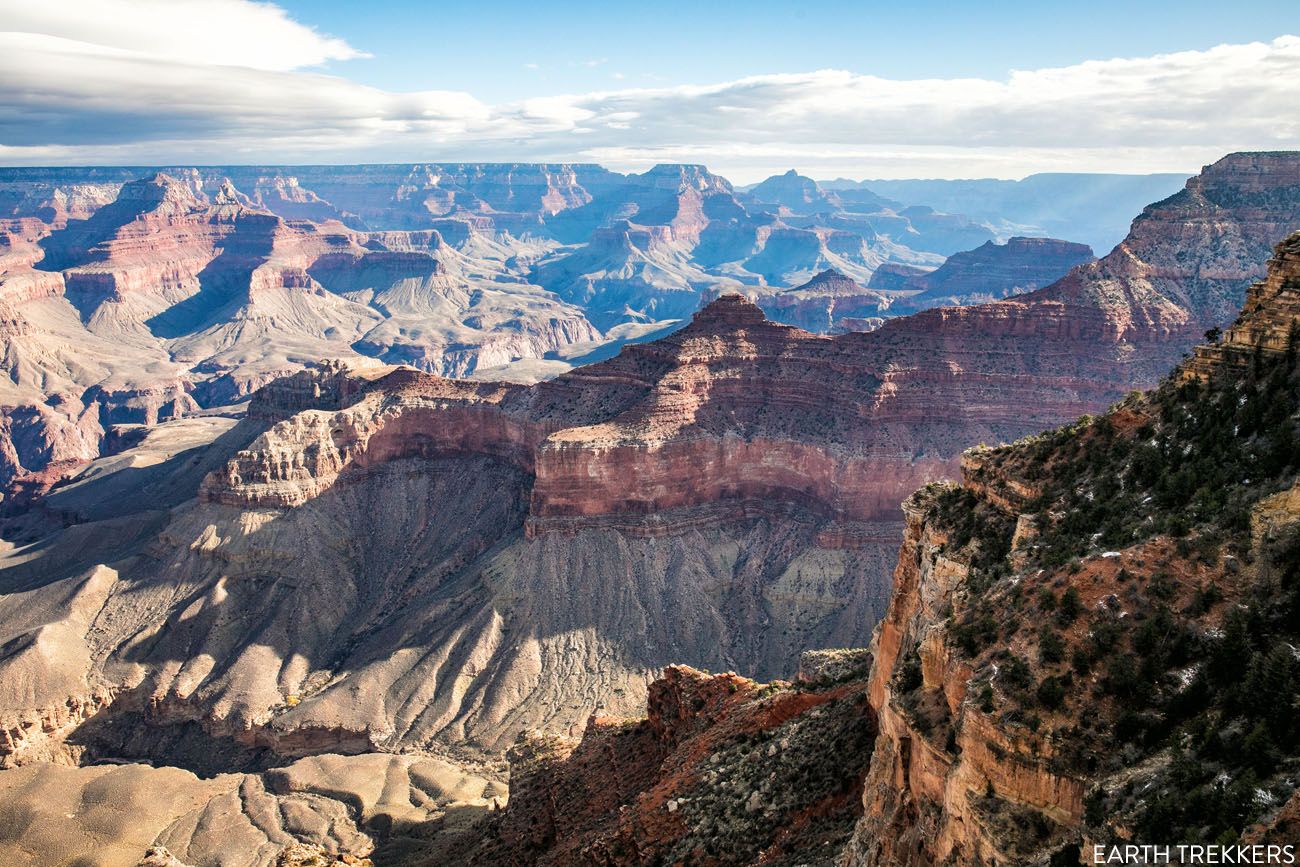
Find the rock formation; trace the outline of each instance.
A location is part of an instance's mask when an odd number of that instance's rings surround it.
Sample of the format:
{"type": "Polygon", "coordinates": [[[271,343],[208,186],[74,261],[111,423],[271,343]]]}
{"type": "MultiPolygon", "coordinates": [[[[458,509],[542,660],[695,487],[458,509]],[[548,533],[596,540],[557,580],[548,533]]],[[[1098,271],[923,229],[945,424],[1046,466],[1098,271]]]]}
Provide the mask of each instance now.
{"type": "Polygon", "coordinates": [[[891,309],[894,300],[892,296],[868,288],[838,271],[829,269],[819,273],[807,282],[791,289],[745,290],[747,294],[775,321],[822,333],[837,333],[850,330],[871,330],[853,326],[857,323],[868,322],[877,328],[891,309]]]}
{"type": "Polygon", "coordinates": [[[946,470],[924,431],[914,437],[905,461],[889,447],[889,403],[877,408],[876,375],[855,363],[842,342],[767,322],[757,306],[726,295],[670,336],[533,387],[448,380],[406,369],[329,367],[280,380],[257,393],[245,418],[206,448],[146,461],[151,436],[44,496],[40,509],[71,527],[48,534],[38,549],[15,551],[5,569],[7,664],[24,687],[4,699],[5,762],[160,756],[205,771],[243,769],[322,750],[350,753],[449,744],[492,752],[529,726],[567,734],[596,709],[623,714],[639,707],[656,670],[674,660],[770,676],[790,670],[804,647],[860,643],[882,609],[885,570],[899,529],[892,510],[904,491],[946,470]],[[209,767],[205,744],[219,744],[225,766],[209,767]]]}
{"type": "Polygon", "coordinates": [[[414,853],[427,854],[429,828],[456,829],[481,821],[505,799],[505,786],[434,757],[383,755],[356,756],[318,755],[260,773],[223,773],[206,779],[173,767],[156,768],[141,764],[109,764],[77,768],[60,765],[32,765],[0,773],[0,857],[7,865],[89,863],[107,867],[182,867],[186,865],[237,864],[253,867],[360,867],[405,861],[414,853]]]}
{"type": "Polygon", "coordinates": [[[863,340],[887,369],[899,399],[922,398],[932,406],[966,405],[984,394],[990,403],[1020,412],[1029,406],[1035,417],[1020,433],[1067,422],[1082,413],[1101,410],[1134,388],[1150,387],[1199,341],[1207,329],[1228,324],[1240,309],[1248,284],[1261,277],[1275,241],[1300,227],[1300,161],[1293,153],[1230,154],[1190,180],[1182,192],[1148,207],[1134,222],[1129,236],[1106,257],[1078,267],[1047,287],[1000,302],[959,308],[941,307],[890,320],[863,340]]]}
{"type": "MultiPolygon", "coordinates": [[[[1230,156],[1136,220],[1129,240],[1053,285],[1000,302],[891,319],[875,331],[823,336],[771,322],[740,294],[722,293],[679,330],[537,385],[452,380],[375,360],[315,365],[282,377],[260,367],[267,308],[299,324],[380,318],[367,331],[377,354],[428,343],[399,322],[438,298],[466,302],[463,327],[484,330],[488,299],[441,280],[503,259],[473,260],[434,230],[360,231],[340,223],[297,224],[262,211],[235,188],[205,193],[203,177],[135,186],[112,205],[52,232],[46,225],[15,222],[4,257],[13,264],[2,286],[9,369],[3,458],[26,473],[5,523],[0,555],[0,762],[17,767],[154,759],[214,779],[237,774],[243,781],[326,752],[440,754],[468,775],[530,730],[590,739],[590,748],[566,746],[536,770],[578,800],[583,770],[608,744],[640,743],[652,726],[587,726],[591,716],[639,715],[666,664],[679,663],[768,679],[788,675],[807,647],[860,646],[884,611],[889,565],[898,562],[894,605],[881,630],[869,696],[878,712],[879,742],[852,857],[927,861],[949,851],[992,853],[1003,860],[1054,855],[1073,845],[1081,814],[1091,840],[1116,829],[1088,820],[1089,802],[1144,820],[1140,809],[1053,759],[1060,666],[1019,668],[981,644],[987,610],[1018,610],[1010,574],[1070,582],[1069,565],[1045,560],[1048,535],[1080,548],[1079,602],[1126,601],[1120,572],[1165,557],[1181,613],[1212,577],[1231,570],[1218,553],[1191,564],[1171,538],[1170,511],[1151,514],[1153,535],[1119,538],[1134,528],[1057,517],[1083,507],[1064,467],[1095,435],[1074,431],[1047,440],[1050,489],[1028,466],[1037,446],[977,453],[965,461],[966,487],[950,494],[932,488],[905,509],[908,534],[898,559],[898,504],[915,488],[957,473],[962,449],[1003,442],[1105,407],[1152,379],[1208,326],[1227,323],[1248,282],[1262,273],[1264,240],[1300,217],[1300,162],[1276,154],[1230,156]],[[210,418],[201,407],[255,388],[247,371],[262,369],[269,380],[247,400],[246,413],[210,418]],[[169,242],[165,265],[147,259],[138,243],[143,221],[169,242]],[[234,319],[182,304],[215,291],[234,319]],[[109,375],[143,358],[149,375],[119,382],[109,375]],[[216,342],[187,369],[180,350],[216,342]],[[981,676],[989,680],[998,727],[985,706],[981,676]]],[[[654,226],[618,225],[628,245],[705,243],[730,195],[717,181],[688,169],[648,173],[640,194],[654,226]]],[[[708,849],[714,813],[690,814],[701,825],[636,818],[652,779],[557,831],[558,850],[621,841],[708,849]],[[629,805],[627,835],[606,836],[608,809],[629,805]]],[[[1252,290],[1252,307],[1188,380],[1212,380],[1225,352],[1251,377],[1290,357],[1263,311],[1291,303],[1290,246],[1264,288],[1252,290]]],[[[1169,419],[1137,401],[1109,415],[1094,437],[1144,442],[1185,435],[1199,384],[1169,397],[1169,419]]],[[[1286,527],[1294,496],[1269,490],[1269,499],[1236,504],[1234,533],[1253,516],[1263,538],[1286,527]]],[[[809,699],[743,685],[745,714],[809,699]]],[[[1194,509],[1212,509],[1217,486],[1171,471],[1194,509]]],[[[1242,577],[1278,561],[1270,546],[1231,553],[1242,577]]],[[[530,250],[499,233],[464,237],[488,255],[530,250]]],[[[527,838],[533,819],[501,820],[505,846],[527,838]]],[[[1062,586],[1021,604],[1073,608],[1062,586]]],[[[1026,630],[1006,633],[1018,659],[1036,651],[1026,630]]],[[[852,289],[829,274],[806,292],[852,289]]],[[[1094,734],[1074,740],[1086,767],[1094,734]]],[[[556,213],[576,212],[608,200],[598,195],[556,213]]],[[[1087,638],[1077,613],[1068,649],[1087,638]]],[[[1144,618],[1163,617],[1145,590],[1144,618]]],[[[1119,514],[1145,516],[1139,497],[1119,514]]]]}
{"type": "Polygon", "coordinates": [[[335,222],[290,222],[254,206],[227,182],[207,198],[198,184],[160,174],[122,185],[114,200],[87,217],[48,224],[25,220],[10,223],[0,261],[0,303],[5,314],[4,440],[0,444],[0,484],[96,458],[110,426],[179,417],[201,408],[238,401],[266,382],[321,358],[343,355],[361,364],[373,358],[459,375],[600,337],[580,310],[557,302],[540,289],[504,279],[499,267],[459,254],[432,229],[417,233],[357,233],[335,222]]]}
{"type": "Polygon", "coordinates": [[[805,225],[810,217],[820,217],[819,222],[831,228],[849,231],[872,240],[886,240],[903,248],[925,253],[948,255],[977,246],[994,238],[993,229],[957,213],[941,213],[930,207],[922,205],[905,206],[861,187],[842,190],[824,189],[815,181],[791,170],[785,174],[771,177],[749,189],[742,198],[756,209],[769,209],[782,219],[799,226],[805,225]]]}
{"type": "MultiPolygon", "coordinates": [[[[132,608],[133,630],[150,623],[147,647],[129,644],[129,629],[87,632],[75,622],[62,629],[88,663],[9,705],[24,720],[55,720],[52,747],[14,731],[12,753],[54,754],[80,718],[61,709],[70,696],[93,713],[99,702],[164,724],[198,722],[208,737],[231,738],[249,750],[293,755],[303,737],[349,749],[427,744],[433,739],[497,747],[527,724],[567,731],[596,704],[635,708],[655,668],[676,661],[769,677],[785,673],[801,647],[859,642],[880,612],[900,502],[916,487],[956,472],[959,452],[973,443],[1007,441],[1110,404],[1220,312],[1242,277],[1258,271],[1243,258],[1265,232],[1293,220],[1294,160],[1257,155],[1230,157],[1137,220],[1130,243],[1046,289],[1009,301],[891,320],[875,332],[822,337],[772,323],[740,296],[720,297],[680,331],[536,387],[456,383],[409,371],[320,372],[277,384],[252,403],[248,419],[221,436],[203,459],[218,467],[200,487],[191,465],[177,461],[138,478],[167,488],[169,499],[149,501],[118,473],[88,472],[85,482],[46,495],[39,515],[74,526],[16,567],[9,587],[38,594],[17,608],[10,635],[46,628],[57,599],[94,585],[95,567],[134,553],[144,533],[160,539],[105,582],[128,589],[166,580],[181,589],[132,608]],[[223,638],[224,613],[255,602],[267,618],[261,630],[223,638]],[[104,551],[83,542],[106,520],[121,525],[104,551]],[[111,483],[125,509],[86,505],[111,483]],[[322,592],[331,606],[305,622],[297,611],[322,592]],[[618,600],[596,608],[558,603],[595,593],[618,600]],[[350,697],[355,686],[390,698],[361,708],[350,697]],[[586,658],[591,681],[568,674],[573,653],[586,658]],[[408,503],[398,516],[378,505],[398,490],[408,503]],[[1181,256],[1166,246],[1170,235],[1195,240],[1181,256]],[[302,541],[323,536],[338,547],[307,550],[302,541]],[[286,695],[311,696],[288,708],[286,695]]],[[[104,602],[107,614],[133,593],[113,591],[104,602]]],[[[121,747],[101,729],[97,749],[121,747]]]]}
{"type": "Polygon", "coordinates": [[[1025,293],[1045,286],[1062,277],[1075,266],[1089,262],[1094,258],[1091,249],[1085,245],[1045,238],[1012,237],[1004,244],[988,242],[976,249],[953,254],[938,268],[931,272],[920,274],[901,274],[897,267],[885,273],[878,270],[872,277],[871,288],[912,293],[900,300],[896,312],[912,312],[938,306],[956,306],[983,303],[1025,293]]]}

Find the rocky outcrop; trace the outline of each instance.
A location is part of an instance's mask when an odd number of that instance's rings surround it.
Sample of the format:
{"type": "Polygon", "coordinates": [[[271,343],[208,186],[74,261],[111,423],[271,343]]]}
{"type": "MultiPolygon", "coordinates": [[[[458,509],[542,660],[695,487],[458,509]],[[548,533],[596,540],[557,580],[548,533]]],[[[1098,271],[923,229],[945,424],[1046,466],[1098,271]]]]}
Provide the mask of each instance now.
{"type": "Polygon", "coordinates": [[[1238,319],[1222,333],[1215,332],[1208,336],[1215,338],[1210,344],[1197,346],[1193,359],[1181,369],[1185,376],[1207,381],[1217,371],[1226,367],[1244,374],[1259,354],[1278,354],[1296,351],[1300,336],[1296,323],[1300,321],[1300,240],[1293,236],[1279,244],[1275,249],[1272,264],[1265,279],[1252,285],[1247,293],[1245,305],[1238,319]]]}
{"type": "MultiPolygon", "coordinates": [[[[865,187],[829,189],[791,169],[783,175],[775,175],[749,189],[742,198],[751,208],[771,210],[783,220],[802,227],[814,217],[824,226],[853,234],[882,248],[894,247],[912,253],[950,255],[992,240],[994,233],[990,228],[957,213],[941,213],[928,206],[908,207],[880,196],[865,187]]],[[[902,262],[912,258],[904,253],[902,262]]]]}
{"type": "Polygon", "coordinates": [[[817,274],[808,282],[790,289],[778,289],[767,292],[749,289],[747,293],[773,321],[791,325],[816,333],[838,333],[850,330],[868,330],[852,327],[855,322],[872,319],[881,320],[890,310],[893,299],[879,292],[873,291],[838,271],[828,269],[817,274]]]}
{"type": "Polygon", "coordinates": [[[956,649],[950,628],[971,577],[968,564],[945,556],[952,539],[945,527],[935,526],[933,493],[912,498],[904,509],[908,519],[889,612],[879,626],[873,649],[877,655],[868,690],[881,727],[864,787],[864,818],[855,833],[846,864],[1045,863],[1057,849],[1070,843],[1065,829],[1079,825],[1088,784],[1074,775],[1061,772],[1051,745],[1024,728],[1005,729],[986,717],[972,683],[977,671],[956,649]]]}
{"type": "Polygon", "coordinates": [[[869,285],[871,289],[881,292],[901,292],[911,290],[913,280],[922,278],[932,270],[911,265],[887,262],[883,264],[873,272],[869,285]]]}
{"type": "Polygon", "coordinates": [[[875,727],[864,700],[863,669],[850,672],[847,684],[763,685],[732,675],[709,675],[687,668],[671,667],[650,687],[644,720],[621,720],[593,717],[577,741],[529,734],[511,748],[510,804],[474,842],[453,853],[455,859],[433,860],[430,864],[493,863],[516,865],[630,865],[650,862],[740,864],[830,864],[852,828],[861,799],[855,781],[875,727]]]}
{"type": "Polygon", "coordinates": [[[898,312],[911,312],[937,306],[956,306],[985,303],[1035,290],[1054,282],[1075,267],[1093,260],[1092,250],[1085,245],[1047,238],[1012,237],[1004,244],[988,242],[976,249],[953,254],[935,271],[892,280],[885,276],[873,274],[872,287],[912,292],[898,302],[898,312]]]}

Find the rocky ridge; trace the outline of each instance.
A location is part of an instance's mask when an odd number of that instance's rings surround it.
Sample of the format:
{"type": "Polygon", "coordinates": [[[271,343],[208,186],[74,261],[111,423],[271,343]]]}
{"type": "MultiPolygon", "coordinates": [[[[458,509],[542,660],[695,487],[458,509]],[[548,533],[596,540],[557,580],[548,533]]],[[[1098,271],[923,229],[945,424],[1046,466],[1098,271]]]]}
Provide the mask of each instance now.
{"type": "Polygon", "coordinates": [[[671,667],[650,688],[644,720],[591,719],[579,740],[530,733],[511,748],[511,804],[447,854],[415,864],[494,863],[513,865],[636,865],[648,863],[832,864],[853,827],[861,801],[857,784],[875,726],[865,702],[865,668],[851,668],[839,679],[765,685],[732,675],[707,675],[689,668],[671,667]]]}

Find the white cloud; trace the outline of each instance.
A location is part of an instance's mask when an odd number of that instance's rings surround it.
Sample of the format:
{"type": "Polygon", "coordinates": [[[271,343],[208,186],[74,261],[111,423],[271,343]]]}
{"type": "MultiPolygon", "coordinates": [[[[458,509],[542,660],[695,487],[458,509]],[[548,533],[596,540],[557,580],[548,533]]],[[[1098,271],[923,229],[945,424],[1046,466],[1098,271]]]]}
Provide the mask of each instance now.
{"type": "Polygon", "coordinates": [[[1300,148],[1300,38],[1289,35],[1258,43],[1011,73],[1003,79],[893,80],[836,70],[756,76],[722,83],[543,96],[489,106],[463,91],[388,92],[301,68],[357,55],[353,48],[293,22],[277,7],[237,0],[102,0],[85,8],[111,6],[136,25],[91,32],[31,11],[15,17],[12,0],[0,0],[6,27],[28,30],[0,34],[0,160],[10,163],[103,162],[117,163],[466,160],[598,160],[619,168],[638,168],[657,161],[704,162],[742,182],[791,166],[816,173],[862,176],[1022,175],[1036,170],[1190,170],[1233,149],[1300,148]],[[187,15],[207,15],[218,9],[245,23],[262,20],[277,39],[260,35],[245,47],[224,49],[220,27],[215,39],[177,40],[167,29],[187,15]],[[153,22],[139,11],[165,7],[187,10],[153,22]]]}
{"type": "Polygon", "coordinates": [[[367,56],[339,39],[327,36],[293,20],[279,6],[247,0],[64,0],[37,2],[30,0],[0,0],[0,18],[6,31],[49,35],[188,63],[243,66],[269,70],[291,70],[335,60],[346,60],[367,56]]]}

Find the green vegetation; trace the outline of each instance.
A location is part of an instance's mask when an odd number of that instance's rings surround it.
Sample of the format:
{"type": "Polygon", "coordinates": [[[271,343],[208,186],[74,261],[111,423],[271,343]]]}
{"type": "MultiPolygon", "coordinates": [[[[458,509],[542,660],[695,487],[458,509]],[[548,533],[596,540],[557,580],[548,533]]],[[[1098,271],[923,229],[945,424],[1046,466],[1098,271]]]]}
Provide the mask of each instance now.
{"type": "Polygon", "coordinates": [[[794,835],[785,841],[818,864],[839,852],[856,821],[855,806],[860,805],[861,793],[855,790],[866,771],[876,731],[872,716],[864,712],[865,698],[859,693],[826,701],[812,712],[799,714],[777,728],[738,732],[721,744],[698,766],[700,778],[678,801],[685,832],[662,856],[662,864],[710,863],[715,864],[750,864],[779,836],[794,835]],[[816,802],[825,807],[797,828],[791,828],[791,818],[816,802]]]}
{"type": "Polygon", "coordinates": [[[1300,375],[1295,329],[1287,353],[1258,353],[1206,382],[1169,379],[1150,395],[1129,397],[1110,414],[984,453],[981,483],[997,486],[999,473],[1028,482],[1037,492],[1024,508],[1038,530],[1030,548],[1009,557],[1013,521],[968,487],[936,490],[931,514],[949,533],[948,552],[971,563],[963,602],[949,626],[951,640],[968,658],[986,657],[993,672],[973,694],[981,710],[1038,732],[1068,703],[1077,719],[1048,733],[1055,741],[1055,768],[1100,779],[1158,756],[1141,778],[1112,791],[1098,786],[1087,797],[1085,820],[1098,840],[1106,839],[1111,821],[1128,826],[1134,839],[1200,843],[1229,842],[1291,794],[1300,775],[1300,534],[1294,527],[1259,545],[1250,534],[1250,512],[1260,499],[1294,484],[1300,464],[1300,375]],[[1080,561],[1161,535],[1175,539],[1170,554],[1125,556],[1124,566],[1110,573],[1114,595],[1088,607],[1069,578],[1083,569],[1080,561]],[[1006,650],[1026,645],[1021,619],[1030,624],[1030,652],[1006,650]],[[1189,587],[1187,575],[1210,574],[1189,587]]]}
{"type": "Polygon", "coordinates": [[[1148,397],[1129,400],[1138,409],[1154,419],[1133,431],[1117,432],[1109,417],[1089,419],[1009,447],[1029,456],[1025,475],[1040,486],[1041,494],[1026,506],[1040,529],[1037,552],[1040,565],[1052,569],[1097,549],[1120,548],[1162,532],[1180,538],[1197,529],[1201,556],[1212,556],[1223,542],[1241,551],[1249,528],[1249,507],[1261,497],[1281,488],[1300,467],[1300,436],[1296,416],[1300,403],[1296,372],[1297,333],[1293,330],[1290,350],[1282,355],[1255,354],[1244,376],[1224,371],[1207,383],[1170,378],[1148,397]]]}

